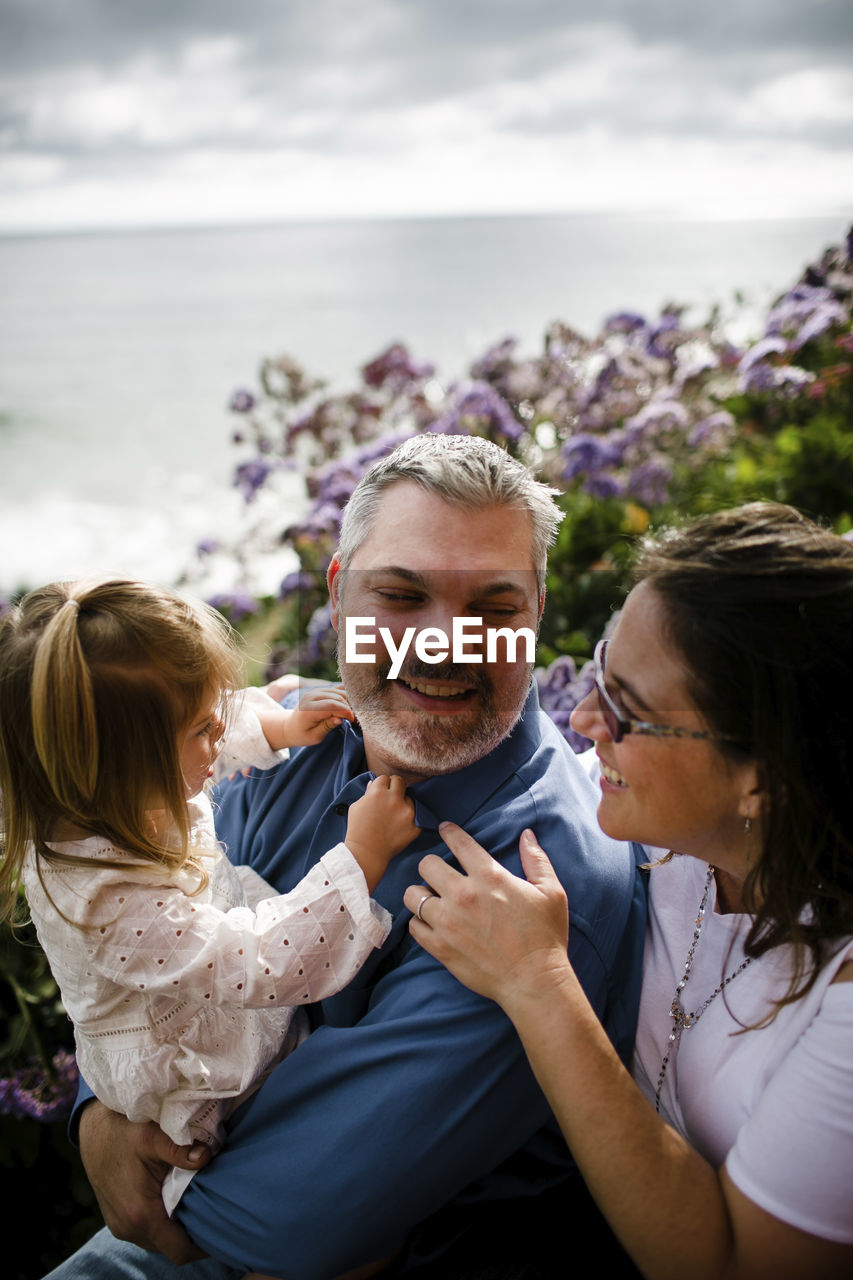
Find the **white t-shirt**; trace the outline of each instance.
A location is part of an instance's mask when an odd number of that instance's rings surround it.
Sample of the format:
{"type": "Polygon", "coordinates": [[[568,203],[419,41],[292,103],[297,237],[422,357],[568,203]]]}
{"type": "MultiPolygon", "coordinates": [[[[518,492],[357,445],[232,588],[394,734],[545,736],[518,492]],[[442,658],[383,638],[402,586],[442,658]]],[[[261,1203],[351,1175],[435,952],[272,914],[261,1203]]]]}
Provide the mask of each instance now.
{"type": "MultiPolygon", "coordinates": [[[[678,856],[650,872],[650,912],[646,939],[642,988],[632,1073],[643,1094],[654,1104],[663,1056],[671,1054],[661,1094],[661,1115],[716,1169],[723,1165],[740,1192],[767,1212],[798,1229],[838,1243],[853,1244],[853,982],[832,983],[841,966],[853,957],[853,939],[842,941],[806,996],[781,1009],[769,1026],[737,1034],[743,1025],[757,1023],[789,988],[792,954],[782,946],[755,960],[716,996],[693,1027],[684,1029],[674,1056],[667,1043],[673,1026],[670,1010],[692,942],[708,864],[688,856],[678,856]]],[[[744,958],[743,942],[751,923],[747,915],[716,913],[716,885],[711,881],[704,921],[680,1004],[686,1012],[695,1011],[744,958]]],[[[593,749],[579,757],[590,777],[597,782],[600,765],[593,749]]],[[[647,849],[649,863],[661,858],[666,850],[647,849]]]]}
{"type": "MultiPolygon", "coordinates": [[[[686,855],[651,870],[650,907],[633,1075],[644,1094],[654,1103],[663,1056],[671,1053],[661,1093],[661,1114],[715,1168],[724,1164],[734,1184],[755,1204],[788,1224],[831,1241],[853,1244],[853,982],[831,983],[844,961],[853,958],[853,939],[841,945],[821,971],[810,993],[780,1010],[769,1026],[736,1034],[742,1027],[759,1021],[789,986],[792,956],[789,947],[776,948],[752,962],[716,996],[694,1025],[683,1030],[675,1053],[667,1047],[673,1024],[669,1010],[684,969],[706,880],[707,864],[686,855]]],[[[681,1002],[684,1011],[695,1011],[744,958],[743,944],[750,922],[748,915],[716,913],[716,885],[712,879],[702,928],[681,1002]]]]}

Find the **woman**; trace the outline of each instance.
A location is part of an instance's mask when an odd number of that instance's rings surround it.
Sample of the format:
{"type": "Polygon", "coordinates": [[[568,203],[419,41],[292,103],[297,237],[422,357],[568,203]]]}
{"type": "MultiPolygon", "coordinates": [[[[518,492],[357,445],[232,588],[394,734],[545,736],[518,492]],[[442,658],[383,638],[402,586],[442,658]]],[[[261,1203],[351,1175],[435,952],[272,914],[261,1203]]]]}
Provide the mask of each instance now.
{"type": "Polygon", "coordinates": [[[611,836],[650,845],[650,915],[633,1074],[626,1072],[594,1017],[567,959],[568,912],[565,896],[532,832],[520,838],[527,882],[510,876],[460,829],[446,824],[441,831],[466,875],[433,856],[420,865],[426,884],[407,890],[412,935],[464,983],[498,1002],[513,1021],[585,1180],[610,1226],[643,1275],[654,1278],[771,1277],[775,1279],[853,1275],[853,760],[849,745],[853,699],[853,546],[784,506],[755,504],[706,518],[643,547],[634,584],[611,638],[597,647],[595,689],[574,709],[573,728],[594,741],[601,827],[611,836]]]}

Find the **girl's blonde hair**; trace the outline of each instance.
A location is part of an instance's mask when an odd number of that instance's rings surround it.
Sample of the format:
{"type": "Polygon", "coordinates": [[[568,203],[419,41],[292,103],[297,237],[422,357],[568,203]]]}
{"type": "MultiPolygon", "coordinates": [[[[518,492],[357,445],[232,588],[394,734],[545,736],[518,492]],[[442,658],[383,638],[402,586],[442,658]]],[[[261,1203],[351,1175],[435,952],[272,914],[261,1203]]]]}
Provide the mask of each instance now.
{"type": "Polygon", "coordinates": [[[45,858],[59,857],[45,845],[63,825],[103,838],[140,861],[174,869],[188,860],[190,820],[181,766],[179,736],[204,706],[241,686],[242,662],[236,638],[226,621],[211,608],[138,581],[114,579],[52,584],[30,593],[0,623],[0,795],[2,799],[2,862],[0,866],[0,919],[12,912],[26,852],[32,846],[45,858]],[[154,805],[165,810],[169,836],[157,835],[149,813],[154,805]]]}

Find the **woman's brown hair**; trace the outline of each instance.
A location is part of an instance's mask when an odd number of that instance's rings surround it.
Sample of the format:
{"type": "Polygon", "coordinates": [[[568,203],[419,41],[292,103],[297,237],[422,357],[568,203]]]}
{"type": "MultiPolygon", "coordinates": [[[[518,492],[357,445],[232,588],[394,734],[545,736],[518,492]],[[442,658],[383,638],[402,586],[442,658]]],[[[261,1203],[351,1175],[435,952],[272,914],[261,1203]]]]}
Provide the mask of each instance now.
{"type": "Polygon", "coordinates": [[[794,947],[795,971],[788,1000],[807,991],[831,948],[853,932],[853,721],[853,545],[784,504],[754,503],[702,518],[644,544],[635,567],[634,581],[646,581],[664,602],[669,633],[692,675],[690,693],[712,732],[735,739],[720,743],[720,750],[736,759],[752,758],[758,764],[762,799],[762,846],[744,882],[744,904],[754,917],[744,950],[754,957],[787,942],[794,947]]]}

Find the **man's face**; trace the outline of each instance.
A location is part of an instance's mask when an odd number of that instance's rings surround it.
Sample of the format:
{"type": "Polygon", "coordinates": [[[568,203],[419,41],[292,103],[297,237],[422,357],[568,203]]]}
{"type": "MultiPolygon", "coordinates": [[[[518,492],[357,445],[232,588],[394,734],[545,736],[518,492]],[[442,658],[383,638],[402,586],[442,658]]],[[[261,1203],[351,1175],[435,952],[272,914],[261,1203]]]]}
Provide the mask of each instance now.
{"type": "Polygon", "coordinates": [[[343,575],[334,560],[329,573],[333,624],[339,633],[339,662],[344,685],[363,731],[368,764],[374,773],[399,773],[409,782],[459,769],[481,758],[507,736],[522,712],[533,672],[520,643],[517,661],[509,661],[505,643],[499,642],[495,661],[453,663],[452,656],[437,664],[420,660],[411,642],[396,679],[387,678],[392,661],[378,634],[385,626],[398,647],[407,628],[437,628],[451,639],[454,618],[483,618],[483,628],[537,629],[541,608],[532,553],[532,526],[529,514],[506,506],[473,510],[451,505],[414,483],[403,480],[389,487],[381,498],[371,531],[343,575]],[[373,619],[375,662],[359,663],[346,660],[345,631],[346,616],[373,619]]]}

